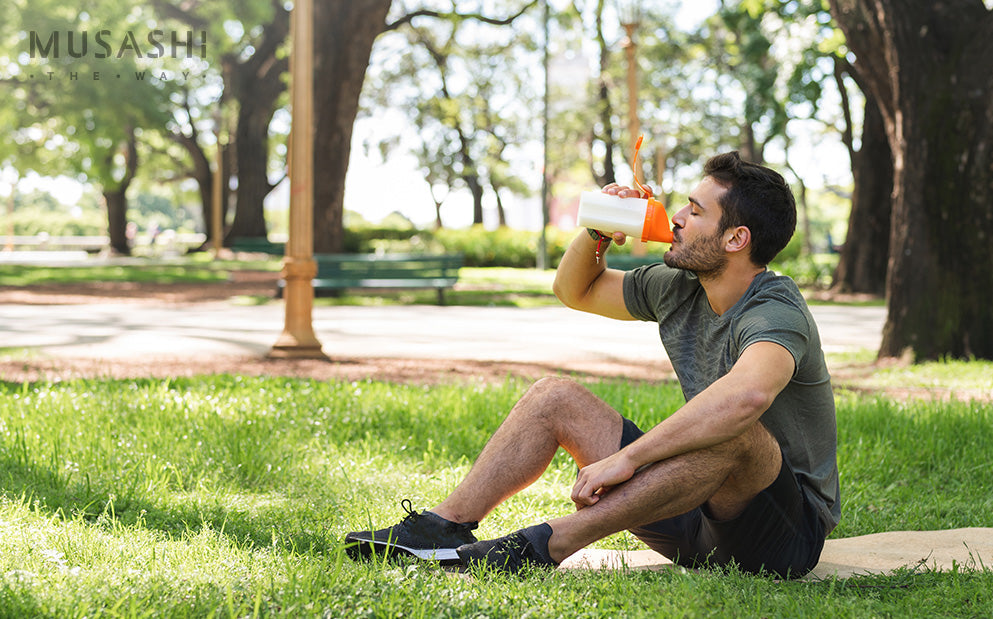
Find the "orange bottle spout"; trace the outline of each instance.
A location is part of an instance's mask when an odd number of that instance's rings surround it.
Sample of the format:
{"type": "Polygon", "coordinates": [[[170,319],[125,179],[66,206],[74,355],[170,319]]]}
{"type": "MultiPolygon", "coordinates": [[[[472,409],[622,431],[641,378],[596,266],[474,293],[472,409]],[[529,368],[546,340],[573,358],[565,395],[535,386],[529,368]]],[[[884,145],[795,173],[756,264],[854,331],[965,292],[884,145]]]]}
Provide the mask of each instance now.
{"type": "Polygon", "coordinates": [[[673,243],[673,234],[671,230],[670,223],[664,205],[660,202],[652,198],[647,198],[647,205],[642,233],[642,242],[653,241],[669,243],[673,243]]]}

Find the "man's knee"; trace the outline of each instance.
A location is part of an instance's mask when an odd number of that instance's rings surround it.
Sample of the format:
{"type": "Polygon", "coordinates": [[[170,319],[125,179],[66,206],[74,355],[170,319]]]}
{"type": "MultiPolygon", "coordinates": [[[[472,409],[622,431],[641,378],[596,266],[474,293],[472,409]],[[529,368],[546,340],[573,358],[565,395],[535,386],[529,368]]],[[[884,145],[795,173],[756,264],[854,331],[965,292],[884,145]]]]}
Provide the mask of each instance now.
{"type": "Polygon", "coordinates": [[[603,458],[618,449],[623,426],[623,418],[606,403],[578,382],[567,378],[555,377],[546,377],[535,382],[519,402],[515,414],[522,415],[521,420],[552,432],[559,444],[582,466],[603,458]]]}
{"type": "Polygon", "coordinates": [[[586,388],[581,385],[572,379],[555,376],[546,376],[536,381],[531,387],[529,391],[532,391],[543,394],[559,395],[572,394],[582,392],[587,392],[586,388]]]}
{"type": "Polygon", "coordinates": [[[544,414],[561,411],[570,408],[571,404],[581,398],[593,396],[585,387],[570,379],[559,377],[544,377],[533,383],[521,400],[521,404],[526,404],[534,413],[544,414]]]}

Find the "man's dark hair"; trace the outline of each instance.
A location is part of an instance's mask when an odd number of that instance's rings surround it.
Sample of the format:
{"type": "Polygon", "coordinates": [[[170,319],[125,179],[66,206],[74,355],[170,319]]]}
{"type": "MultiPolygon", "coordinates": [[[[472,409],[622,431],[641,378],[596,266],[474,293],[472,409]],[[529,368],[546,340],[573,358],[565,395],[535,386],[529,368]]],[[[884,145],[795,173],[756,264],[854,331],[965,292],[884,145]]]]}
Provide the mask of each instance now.
{"type": "Polygon", "coordinates": [[[751,261],[758,265],[765,266],[785,247],[793,235],[796,227],[796,204],[792,191],[782,176],[769,168],[742,160],[736,150],[712,157],[705,165],[704,174],[713,179],[726,189],[719,202],[722,209],[722,215],[719,228],[722,232],[737,226],[745,226],[751,231],[751,261]]]}

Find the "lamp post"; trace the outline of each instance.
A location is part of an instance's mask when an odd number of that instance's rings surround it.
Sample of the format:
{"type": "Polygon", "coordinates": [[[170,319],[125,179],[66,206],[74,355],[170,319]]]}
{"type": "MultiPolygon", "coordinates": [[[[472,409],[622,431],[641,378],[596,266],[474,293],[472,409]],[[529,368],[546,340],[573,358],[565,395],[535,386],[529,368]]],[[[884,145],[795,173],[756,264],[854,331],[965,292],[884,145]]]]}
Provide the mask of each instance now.
{"type": "Polygon", "coordinates": [[[291,15],[291,29],[292,47],[290,61],[292,119],[289,150],[290,202],[290,227],[282,273],[285,284],[285,323],[283,332],[271,349],[269,356],[276,358],[326,358],[312,327],[313,288],[311,282],[317,271],[313,255],[313,45],[313,0],[296,0],[291,15]]]}
{"type": "MultiPolygon", "coordinates": [[[[635,34],[640,25],[641,13],[640,0],[617,0],[617,7],[619,20],[626,35],[622,45],[625,50],[627,65],[628,113],[628,132],[629,142],[628,153],[633,153],[640,133],[640,125],[638,117],[638,82],[635,34]]],[[[645,243],[634,243],[632,247],[632,255],[646,255],[645,243]]],[[[636,171],[632,169],[632,174],[636,176],[636,171]]]]}
{"type": "Polygon", "coordinates": [[[635,33],[640,25],[641,11],[639,0],[618,0],[617,5],[618,13],[621,25],[625,32],[626,36],[622,44],[625,50],[627,65],[628,113],[629,153],[633,151],[635,142],[639,136],[640,126],[637,110],[638,106],[638,95],[636,51],[635,33]]]}
{"type": "Polygon", "coordinates": [[[543,90],[542,135],[543,152],[541,198],[541,207],[542,219],[536,263],[537,270],[546,270],[549,266],[546,232],[549,221],[549,201],[548,162],[549,88],[549,9],[548,0],[543,0],[542,5],[543,50],[543,77],[544,81],[543,90]]]}

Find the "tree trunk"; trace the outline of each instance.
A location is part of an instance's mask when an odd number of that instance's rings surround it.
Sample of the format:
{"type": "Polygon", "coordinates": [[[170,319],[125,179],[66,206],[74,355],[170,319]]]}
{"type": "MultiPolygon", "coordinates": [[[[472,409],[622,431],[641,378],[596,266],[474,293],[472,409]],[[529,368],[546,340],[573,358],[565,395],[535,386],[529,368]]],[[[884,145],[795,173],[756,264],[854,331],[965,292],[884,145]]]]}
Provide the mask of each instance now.
{"type": "Polygon", "coordinates": [[[205,242],[197,251],[202,250],[211,240],[212,231],[210,226],[213,200],[212,183],[213,177],[210,162],[199,143],[197,131],[194,127],[190,136],[180,132],[174,132],[171,136],[174,141],[185,149],[193,162],[193,168],[189,173],[197,184],[201,202],[201,210],[205,233],[205,242]]]}
{"type": "Polygon", "coordinates": [[[102,193],[107,208],[109,241],[111,251],[115,254],[125,256],[131,255],[131,249],[126,235],[127,217],[127,204],[125,191],[118,188],[104,189],[102,193]]]}
{"type": "Polygon", "coordinates": [[[845,293],[864,293],[879,296],[885,295],[889,245],[893,179],[892,157],[882,116],[876,103],[870,94],[866,94],[866,100],[860,150],[851,152],[854,186],[852,205],[845,242],[842,247],[832,287],[835,291],[845,293]]]}
{"type": "Polygon", "coordinates": [[[267,233],[263,202],[275,186],[268,178],[269,144],[269,126],[279,97],[287,87],[283,77],[288,69],[288,59],[277,57],[277,51],[287,38],[289,29],[289,13],[280,3],[273,1],[274,15],[270,24],[265,28],[262,40],[251,57],[243,61],[231,56],[224,58],[225,84],[233,88],[234,98],[239,104],[234,138],[235,160],[238,182],[236,195],[234,220],[226,235],[225,244],[229,245],[232,239],[246,237],[265,237],[267,233]]]}
{"type": "Polygon", "coordinates": [[[498,227],[506,227],[507,223],[506,210],[502,201],[501,195],[498,187],[493,187],[493,191],[496,199],[496,207],[498,218],[498,227]]]}
{"type": "MultiPolygon", "coordinates": [[[[123,177],[116,185],[104,184],[102,193],[106,205],[108,218],[108,232],[110,248],[113,253],[121,255],[131,255],[131,248],[127,238],[127,202],[126,193],[136,173],[138,164],[137,143],[134,127],[128,127],[124,148],[125,167],[123,177]]],[[[112,169],[112,161],[114,157],[114,150],[107,155],[107,168],[112,169]]]]}
{"type": "Polygon", "coordinates": [[[603,18],[604,0],[598,0],[596,14],[596,36],[599,53],[599,71],[597,93],[595,104],[597,112],[596,119],[597,123],[591,131],[589,148],[592,153],[596,149],[592,148],[599,138],[603,145],[604,153],[602,171],[598,171],[592,157],[590,159],[591,172],[596,186],[601,187],[616,181],[616,173],[614,165],[614,146],[613,111],[609,96],[610,92],[610,86],[608,82],[608,73],[610,62],[610,50],[603,33],[603,18]]]}
{"type": "Polygon", "coordinates": [[[263,102],[260,98],[250,98],[241,100],[235,137],[235,153],[238,183],[235,192],[235,215],[231,226],[227,233],[225,245],[229,245],[231,239],[247,237],[267,237],[267,228],[264,213],[264,199],[272,191],[273,187],[268,178],[269,144],[268,133],[269,123],[274,112],[275,98],[263,102]]]}
{"type": "Polygon", "coordinates": [[[993,63],[993,13],[979,0],[941,0],[910,4],[897,0],[830,0],[832,12],[855,55],[867,88],[879,102],[894,158],[894,185],[887,287],[888,314],[879,356],[898,356],[909,350],[917,360],[946,357],[993,359],[993,322],[988,318],[993,304],[993,207],[993,73],[989,70],[993,63]]]}
{"type": "MultiPolygon", "coordinates": [[[[314,184],[314,253],[335,253],[343,250],[343,204],[345,179],[348,166],[353,126],[358,109],[359,97],[374,41],[384,29],[386,16],[392,0],[364,0],[360,2],[338,0],[315,3],[315,31],[323,34],[315,39],[315,80],[314,91],[316,114],[314,140],[315,175],[314,184]]],[[[368,200],[386,200],[395,199],[384,190],[368,196],[368,200]]]]}
{"type": "Polygon", "coordinates": [[[465,173],[462,177],[468,187],[473,198],[473,224],[483,224],[483,210],[482,203],[484,188],[476,171],[475,164],[473,160],[466,149],[464,140],[463,143],[462,159],[465,166],[469,173],[465,173]]]}

